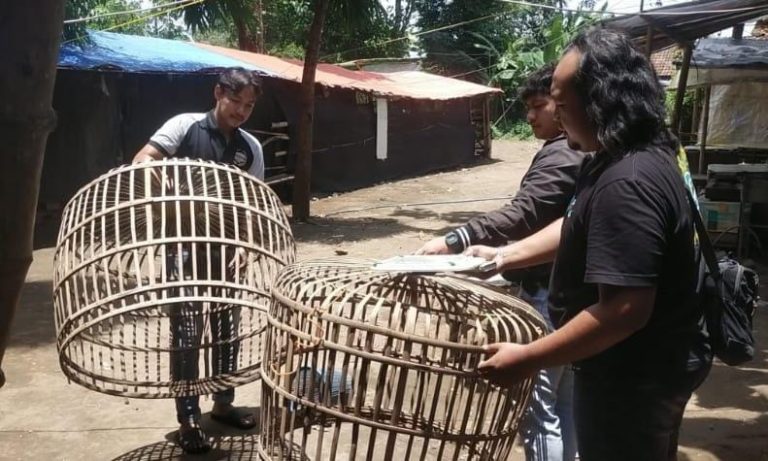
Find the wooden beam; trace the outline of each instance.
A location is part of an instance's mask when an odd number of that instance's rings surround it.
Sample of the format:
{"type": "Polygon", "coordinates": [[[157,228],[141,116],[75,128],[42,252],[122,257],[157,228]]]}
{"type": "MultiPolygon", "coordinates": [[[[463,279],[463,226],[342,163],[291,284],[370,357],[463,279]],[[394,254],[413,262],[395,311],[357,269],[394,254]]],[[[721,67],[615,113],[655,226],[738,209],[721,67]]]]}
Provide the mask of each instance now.
{"type": "Polygon", "coordinates": [[[684,98],[687,87],[687,82],[693,47],[690,43],[684,46],[684,53],[682,65],[678,78],[678,83],[674,107],[671,119],[671,129],[675,135],[679,136],[679,129],[681,112],[684,98]]]}
{"type": "Polygon", "coordinates": [[[667,27],[659,22],[654,18],[650,16],[645,14],[641,14],[640,17],[650,26],[662,32],[673,40],[681,44],[688,43],[690,40],[667,27]]]}
{"type": "Polygon", "coordinates": [[[653,47],[652,49],[653,39],[653,26],[649,24],[647,28],[646,42],[645,44],[646,46],[645,51],[646,57],[650,59],[652,53],[653,47]]]}

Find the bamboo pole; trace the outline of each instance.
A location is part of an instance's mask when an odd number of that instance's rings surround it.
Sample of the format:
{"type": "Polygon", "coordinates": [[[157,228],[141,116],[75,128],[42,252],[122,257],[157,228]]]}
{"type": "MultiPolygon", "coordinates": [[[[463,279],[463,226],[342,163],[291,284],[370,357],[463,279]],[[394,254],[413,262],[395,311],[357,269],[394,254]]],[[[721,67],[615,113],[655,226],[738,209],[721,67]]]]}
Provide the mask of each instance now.
{"type": "Polygon", "coordinates": [[[708,132],[708,128],[711,93],[711,86],[707,86],[705,89],[704,102],[701,126],[701,137],[699,145],[700,154],[699,157],[698,173],[703,175],[706,164],[705,160],[706,152],[706,147],[708,132]]]}
{"type": "Polygon", "coordinates": [[[676,136],[679,136],[680,122],[680,116],[684,98],[687,87],[688,74],[692,55],[692,44],[684,44],[684,53],[682,65],[678,79],[678,82],[675,103],[671,120],[671,129],[676,136]]]}

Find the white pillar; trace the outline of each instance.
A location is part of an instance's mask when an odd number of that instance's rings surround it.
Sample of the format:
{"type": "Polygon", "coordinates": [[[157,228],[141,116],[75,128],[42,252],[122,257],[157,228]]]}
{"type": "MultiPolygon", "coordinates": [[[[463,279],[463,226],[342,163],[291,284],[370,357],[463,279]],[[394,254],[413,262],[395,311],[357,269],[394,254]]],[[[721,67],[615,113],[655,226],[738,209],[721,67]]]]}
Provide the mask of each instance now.
{"type": "Polygon", "coordinates": [[[386,98],[377,98],[377,123],[376,146],[376,158],[380,160],[387,160],[388,140],[388,102],[386,98]]]}

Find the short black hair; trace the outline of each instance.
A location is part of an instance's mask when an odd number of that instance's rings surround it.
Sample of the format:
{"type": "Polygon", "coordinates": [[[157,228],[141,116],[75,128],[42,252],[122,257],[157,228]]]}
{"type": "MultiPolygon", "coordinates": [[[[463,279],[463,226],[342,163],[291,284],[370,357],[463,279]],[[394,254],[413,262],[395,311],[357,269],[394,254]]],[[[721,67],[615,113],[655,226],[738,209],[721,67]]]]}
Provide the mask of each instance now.
{"type": "Polygon", "coordinates": [[[582,56],[573,83],[585,107],[589,121],[596,130],[599,143],[608,152],[621,155],[650,144],[672,142],[674,138],[666,127],[664,99],[664,91],[648,58],[634,46],[627,36],[619,32],[603,28],[596,27],[585,31],[576,36],[565,52],[576,49],[582,56]]]}
{"type": "Polygon", "coordinates": [[[530,73],[523,84],[518,88],[518,96],[520,101],[524,102],[529,98],[535,96],[549,96],[552,82],[552,77],[556,63],[552,62],[544,65],[538,69],[530,73]]]}
{"type": "Polygon", "coordinates": [[[231,91],[236,94],[243,90],[246,86],[252,86],[257,97],[262,94],[261,84],[261,79],[253,72],[240,67],[230,67],[223,71],[219,76],[217,84],[218,85],[223,88],[231,91]]]}

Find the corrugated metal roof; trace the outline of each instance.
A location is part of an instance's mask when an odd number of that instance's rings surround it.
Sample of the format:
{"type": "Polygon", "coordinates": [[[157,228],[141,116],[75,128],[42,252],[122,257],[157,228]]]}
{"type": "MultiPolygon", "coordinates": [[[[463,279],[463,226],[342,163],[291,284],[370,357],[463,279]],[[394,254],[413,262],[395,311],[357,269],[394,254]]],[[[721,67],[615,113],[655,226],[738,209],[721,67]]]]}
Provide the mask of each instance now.
{"type": "MultiPolygon", "coordinates": [[[[349,70],[335,65],[320,63],[317,68],[316,83],[328,87],[353,89],[383,96],[438,100],[447,100],[501,92],[501,90],[460,80],[417,71],[382,73],[349,70]]],[[[303,62],[296,60],[289,60],[261,54],[202,44],[195,44],[203,49],[222,54],[264,69],[273,76],[298,82],[302,80],[303,62]]]]}
{"type": "Polygon", "coordinates": [[[603,26],[623,31],[629,35],[644,50],[649,26],[653,28],[652,50],[658,50],[679,42],[689,42],[757,17],[768,15],[768,0],[700,0],[646,11],[635,15],[620,17],[604,21],[603,26]]]}
{"type": "MultiPolygon", "coordinates": [[[[263,75],[299,82],[302,78],[303,62],[197,43],[111,33],[90,31],[90,42],[85,44],[65,43],[60,48],[59,67],[92,70],[111,70],[127,72],[216,72],[221,68],[239,66],[253,70],[263,75]]],[[[500,92],[500,90],[464,81],[421,72],[408,72],[382,73],[348,70],[332,64],[319,64],[316,77],[317,83],[328,87],[353,89],[385,96],[421,99],[446,100],[500,92]]]]}
{"type": "Polygon", "coordinates": [[[204,50],[188,42],[128,35],[107,32],[89,31],[90,41],[83,43],[65,42],[60,48],[58,66],[64,68],[95,70],[111,70],[129,72],[213,72],[217,69],[235,66],[242,66],[266,74],[265,70],[251,64],[236,60],[222,54],[204,50]]]}

